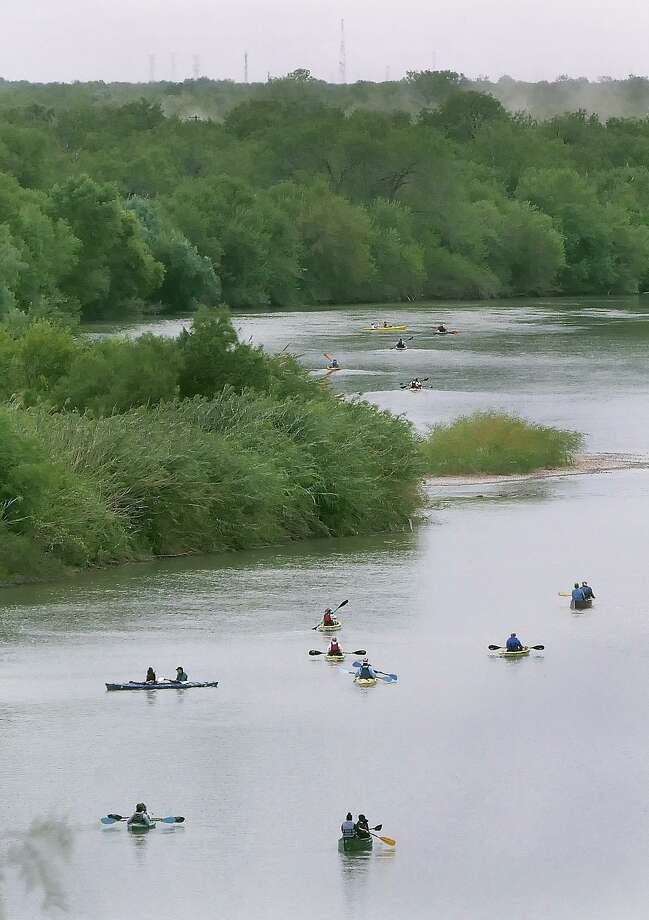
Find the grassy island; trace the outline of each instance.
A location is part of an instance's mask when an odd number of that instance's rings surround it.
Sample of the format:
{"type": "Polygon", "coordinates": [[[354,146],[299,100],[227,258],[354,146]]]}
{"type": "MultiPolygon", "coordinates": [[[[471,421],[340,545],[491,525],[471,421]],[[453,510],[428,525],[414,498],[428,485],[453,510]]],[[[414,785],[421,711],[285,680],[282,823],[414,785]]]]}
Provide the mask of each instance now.
{"type": "Polygon", "coordinates": [[[486,474],[522,474],[542,469],[553,469],[573,465],[576,452],[583,442],[580,433],[534,424],[512,415],[493,412],[480,412],[472,415],[461,417],[449,424],[434,426],[422,447],[428,473],[435,475],[486,474]]]}

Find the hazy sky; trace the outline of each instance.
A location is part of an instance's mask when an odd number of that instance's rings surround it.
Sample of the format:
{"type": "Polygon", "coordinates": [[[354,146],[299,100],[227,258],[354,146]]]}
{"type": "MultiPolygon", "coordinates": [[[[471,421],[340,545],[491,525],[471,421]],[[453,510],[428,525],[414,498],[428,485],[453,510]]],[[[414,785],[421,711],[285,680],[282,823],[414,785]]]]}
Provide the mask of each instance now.
{"type": "Polygon", "coordinates": [[[276,76],[301,66],[324,79],[337,80],[341,16],[345,19],[348,79],[384,80],[387,67],[393,80],[409,69],[454,69],[472,76],[487,74],[494,80],[504,73],[526,80],[553,79],[560,73],[581,76],[648,74],[649,0],[335,0],[66,0],[0,0],[0,75],[6,79],[61,81],[100,79],[136,81],[149,79],[149,54],[155,54],[157,79],[171,79],[173,53],[177,80],[193,75],[193,55],[199,55],[201,76],[243,78],[243,52],[248,50],[250,80],[264,80],[268,72],[276,76]]]}

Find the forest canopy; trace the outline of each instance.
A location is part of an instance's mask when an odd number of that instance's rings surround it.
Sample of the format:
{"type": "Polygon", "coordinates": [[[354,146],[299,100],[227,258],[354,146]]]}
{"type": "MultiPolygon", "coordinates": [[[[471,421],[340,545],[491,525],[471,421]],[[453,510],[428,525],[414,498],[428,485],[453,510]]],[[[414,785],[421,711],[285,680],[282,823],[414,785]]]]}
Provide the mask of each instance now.
{"type": "Polygon", "coordinates": [[[649,83],[641,78],[592,84],[563,80],[534,86],[535,98],[546,93],[548,118],[510,109],[520,84],[477,82],[451,72],[410,72],[404,80],[381,84],[328,85],[301,70],[261,86],[200,80],[177,84],[107,84],[35,85],[0,81],[0,316],[19,310],[37,317],[66,314],[73,320],[117,317],[144,311],[188,313],[198,304],[267,307],[300,303],[375,302],[438,298],[477,298],[548,293],[633,293],[649,286],[649,118],[649,83]],[[560,107],[585,98],[586,88],[625,102],[607,109],[633,115],[605,119],[585,108],[566,112],[560,107]]]}

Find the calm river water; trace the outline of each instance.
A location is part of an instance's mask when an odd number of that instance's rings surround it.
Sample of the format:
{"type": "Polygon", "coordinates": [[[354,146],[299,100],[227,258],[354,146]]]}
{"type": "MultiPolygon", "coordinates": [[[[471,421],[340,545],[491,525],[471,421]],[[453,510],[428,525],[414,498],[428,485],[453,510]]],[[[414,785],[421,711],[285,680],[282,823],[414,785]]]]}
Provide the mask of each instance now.
{"type": "MultiPolygon", "coordinates": [[[[8,828],[22,831],[37,816],[66,817],[76,845],[61,878],[72,920],[172,920],[290,920],[382,916],[415,920],[519,920],[645,920],[649,899],[649,719],[649,612],[645,598],[649,525],[649,471],[627,470],[602,475],[435,489],[439,503],[415,534],[316,542],[252,553],[138,565],[46,586],[5,590],[0,597],[0,777],[8,828]],[[333,666],[306,653],[326,644],[311,628],[323,607],[349,597],[340,638],[349,649],[366,648],[377,667],[400,674],[398,683],[361,691],[333,666]],[[191,679],[219,679],[219,689],[107,694],[103,681],[142,679],[149,663],[163,676],[183,664],[191,679]],[[364,812],[398,843],[394,851],[378,842],[369,856],[346,857],[336,851],[340,823],[348,810],[364,812]],[[108,812],[128,813],[139,799],[155,814],[185,814],[187,824],[134,837],[121,825],[103,830],[97,819],[108,812]],[[545,653],[512,663],[489,655],[487,644],[502,643],[513,629],[529,644],[545,643],[545,653]],[[591,578],[598,598],[592,611],[576,616],[558,594],[576,579],[591,578]]],[[[236,316],[243,334],[278,351],[288,344],[312,370],[321,367],[325,350],[345,364],[333,385],[409,415],[420,427],[482,406],[514,409],[535,420],[583,428],[591,451],[649,452],[649,308],[636,301],[598,302],[332,310],[236,316]],[[389,350],[395,335],[361,335],[357,328],[372,318],[405,320],[416,337],[404,355],[389,350]],[[412,375],[429,376],[432,389],[413,395],[397,388],[412,375]],[[440,318],[461,334],[441,340],[425,333],[440,318]]],[[[39,905],[10,875],[7,897],[10,920],[39,918],[39,905]]],[[[168,320],[156,327],[173,332],[179,325],[168,320]]]]}

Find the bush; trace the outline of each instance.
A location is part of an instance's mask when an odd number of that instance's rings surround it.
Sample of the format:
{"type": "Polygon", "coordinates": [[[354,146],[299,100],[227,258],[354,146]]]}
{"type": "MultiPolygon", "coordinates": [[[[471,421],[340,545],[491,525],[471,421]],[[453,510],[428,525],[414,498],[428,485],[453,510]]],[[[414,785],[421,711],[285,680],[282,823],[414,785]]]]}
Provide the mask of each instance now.
{"type": "Polygon", "coordinates": [[[422,447],[426,467],[429,473],[438,475],[527,473],[535,470],[570,466],[574,461],[574,456],[582,443],[582,436],[577,432],[562,430],[533,424],[515,416],[493,412],[482,412],[460,418],[449,424],[434,426],[422,447]]]}

